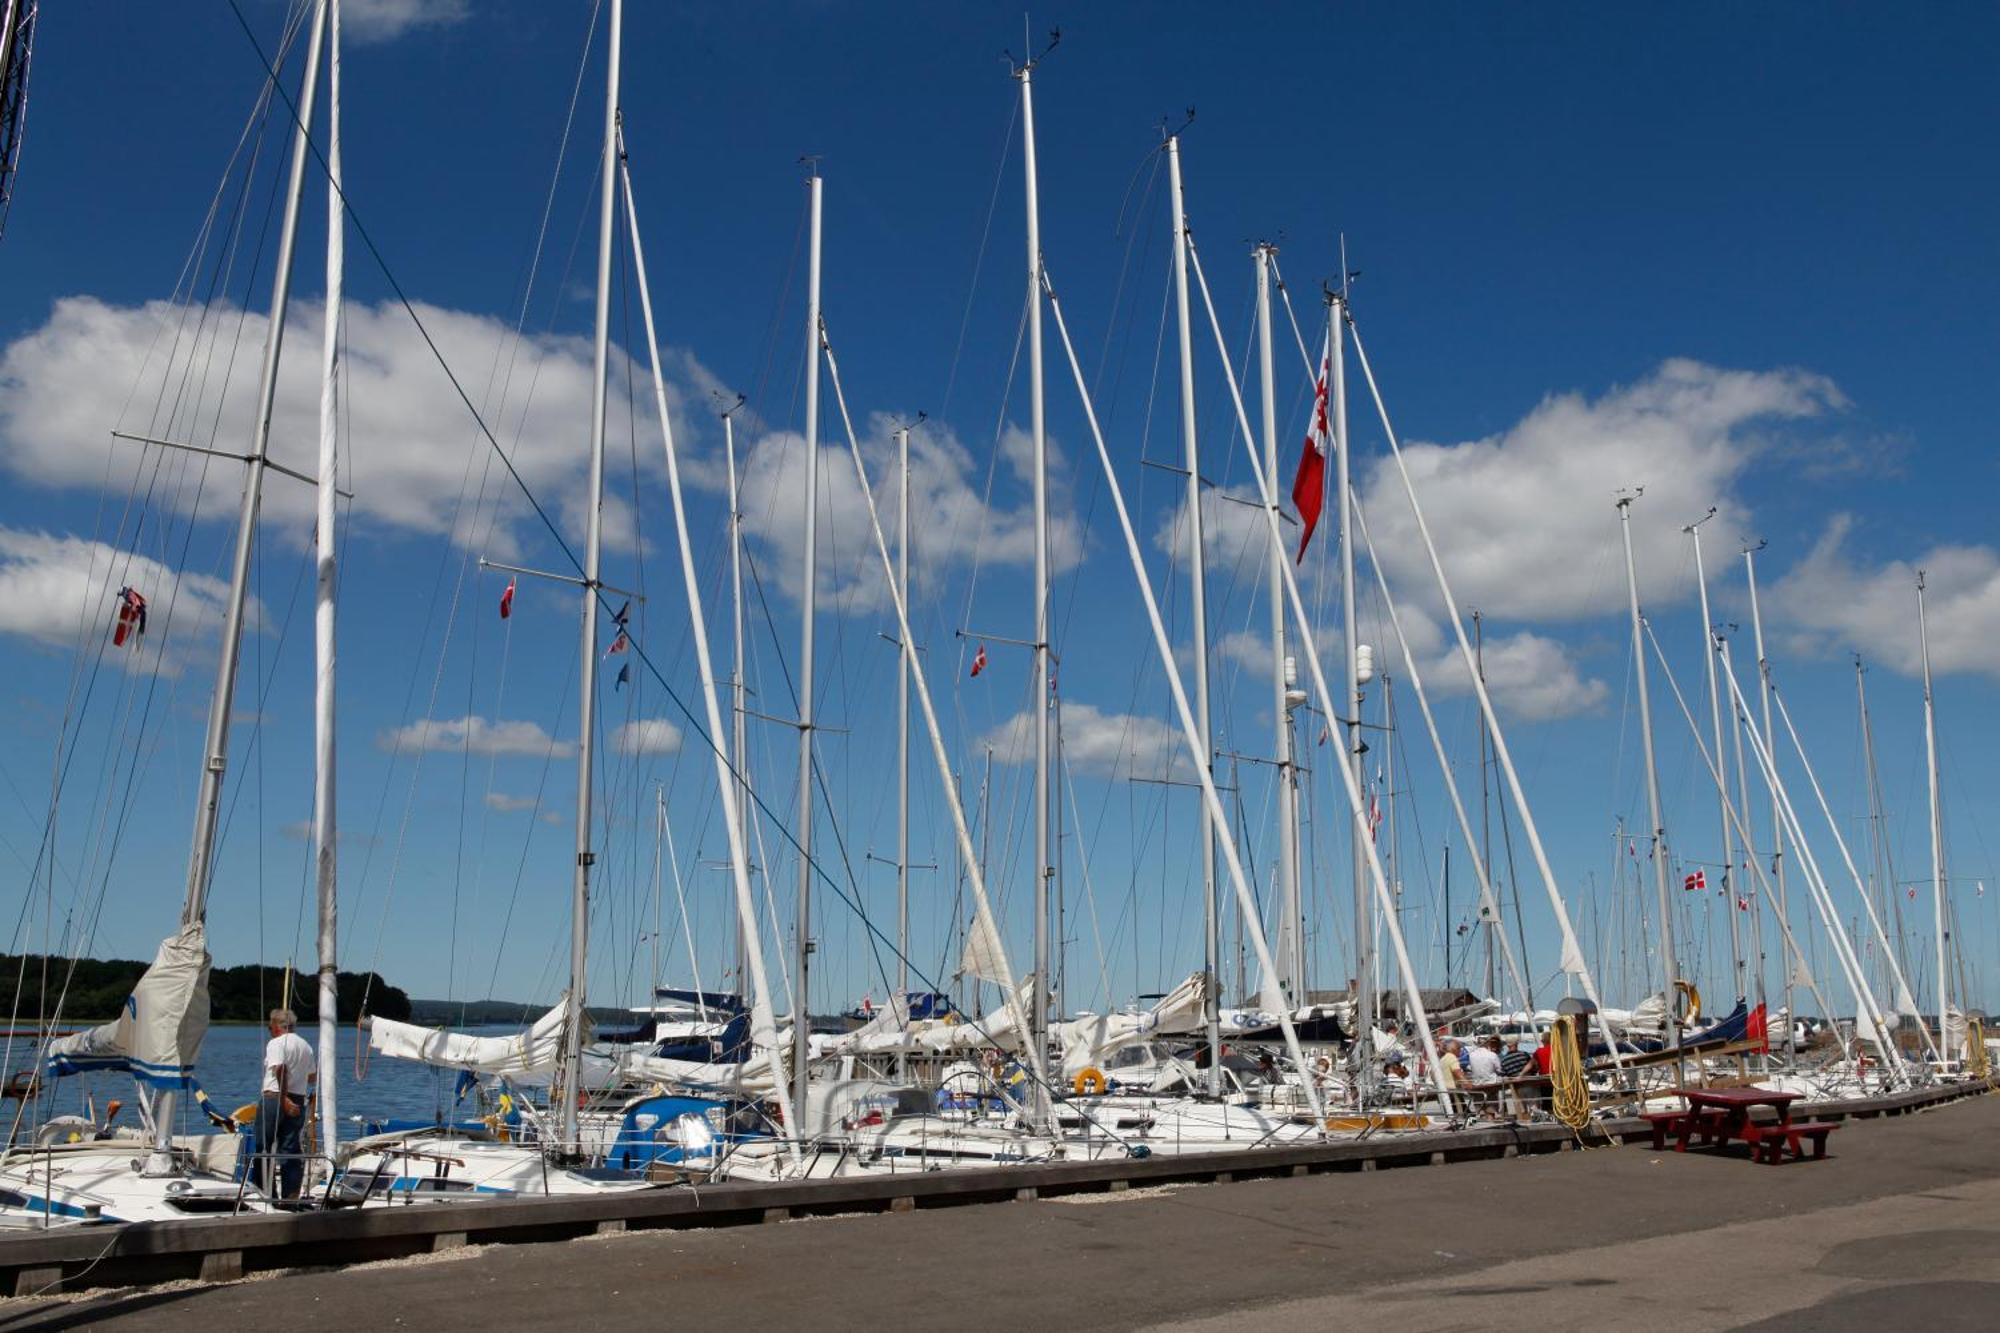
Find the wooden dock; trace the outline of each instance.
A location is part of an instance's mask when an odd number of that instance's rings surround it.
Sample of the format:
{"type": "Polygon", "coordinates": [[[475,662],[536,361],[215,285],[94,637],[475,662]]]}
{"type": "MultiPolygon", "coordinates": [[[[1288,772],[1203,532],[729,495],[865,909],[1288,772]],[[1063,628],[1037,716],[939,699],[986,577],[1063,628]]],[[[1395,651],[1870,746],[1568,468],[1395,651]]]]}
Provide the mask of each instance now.
{"type": "MultiPolygon", "coordinates": [[[[1166,1185],[1388,1169],[1573,1150],[1580,1141],[1560,1124],[1490,1126],[1431,1134],[1391,1134],[1329,1143],[1231,1151],[785,1183],[684,1186],[602,1196],[450,1202],[133,1224],[120,1227],[74,1226],[0,1238],[0,1292],[27,1295],[96,1286],[137,1286],[180,1279],[229,1280],[264,1269],[337,1266],[478,1245],[540,1242],[628,1230],[738,1226],[841,1213],[894,1212],[1166,1185]]],[[[1966,1084],[1813,1106],[1819,1120],[1850,1120],[1902,1115],[1988,1091],[1983,1084],[1966,1084]]],[[[1585,1145],[1651,1140],[1649,1123],[1635,1117],[1597,1122],[1586,1132],[1585,1145]]]]}

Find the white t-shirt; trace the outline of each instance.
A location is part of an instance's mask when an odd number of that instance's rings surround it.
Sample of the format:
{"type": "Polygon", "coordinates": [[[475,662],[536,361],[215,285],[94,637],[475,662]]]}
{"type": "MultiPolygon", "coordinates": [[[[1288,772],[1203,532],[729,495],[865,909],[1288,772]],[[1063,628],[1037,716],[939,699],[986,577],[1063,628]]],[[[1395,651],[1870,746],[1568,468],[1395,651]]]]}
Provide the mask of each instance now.
{"type": "Polygon", "coordinates": [[[1496,1080],[1502,1077],[1502,1067],[1500,1055],[1483,1046],[1474,1046],[1470,1053],[1470,1078],[1476,1082],[1486,1082],[1496,1080]]]}
{"type": "Polygon", "coordinates": [[[303,1100],[310,1090],[316,1070],[316,1060],[310,1044],[293,1031],[272,1038],[265,1047],[261,1089],[263,1093],[274,1094],[280,1091],[277,1074],[273,1071],[279,1066],[284,1066],[286,1093],[296,1099],[303,1100]]]}

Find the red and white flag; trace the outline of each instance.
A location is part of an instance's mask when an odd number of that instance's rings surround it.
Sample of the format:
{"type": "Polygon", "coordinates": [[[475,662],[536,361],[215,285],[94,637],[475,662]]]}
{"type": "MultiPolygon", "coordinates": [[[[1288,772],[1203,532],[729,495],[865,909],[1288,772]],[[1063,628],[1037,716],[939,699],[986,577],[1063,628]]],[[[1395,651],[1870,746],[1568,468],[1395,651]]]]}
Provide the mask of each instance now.
{"type": "Polygon", "coordinates": [[[130,586],[124,586],[117,595],[118,603],[112,643],[114,647],[123,647],[130,637],[136,648],[137,639],[145,633],[147,621],[147,603],[145,597],[130,586]]]}
{"type": "Polygon", "coordinates": [[[1313,427],[1304,441],[1292,488],[1292,498],[1302,524],[1302,533],[1295,562],[1302,562],[1322,512],[1325,486],[1325,465],[1330,436],[1328,421],[1328,385],[1332,331],[1330,327],[1320,375],[1316,386],[1313,427]]]}
{"type": "Polygon", "coordinates": [[[516,580],[511,578],[504,591],[499,603],[499,617],[504,620],[510,618],[512,603],[516,589],[516,580]]]}
{"type": "Polygon", "coordinates": [[[1683,890],[1691,892],[1705,891],[1706,887],[1705,872],[1699,869],[1684,877],[1683,890]]]}
{"type": "Polygon", "coordinates": [[[1736,904],[1739,911],[1747,912],[1750,908],[1749,899],[1739,896],[1736,900],[1736,904]]]}
{"type": "Polygon", "coordinates": [[[606,658],[613,655],[623,654],[629,651],[630,643],[628,635],[625,629],[621,627],[605,654],[606,658]]]}
{"type": "Polygon", "coordinates": [[[972,661],[969,676],[975,678],[986,668],[988,660],[985,647],[982,643],[978,648],[972,661]]]}

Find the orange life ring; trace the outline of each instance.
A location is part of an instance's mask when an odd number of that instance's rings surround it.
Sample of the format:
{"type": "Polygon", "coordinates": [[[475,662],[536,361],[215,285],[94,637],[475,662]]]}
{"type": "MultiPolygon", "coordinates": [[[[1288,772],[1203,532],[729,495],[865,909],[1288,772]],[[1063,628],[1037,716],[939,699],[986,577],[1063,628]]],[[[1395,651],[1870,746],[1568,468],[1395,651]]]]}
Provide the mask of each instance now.
{"type": "Polygon", "coordinates": [[[1079,1096],[1104,1094],[1108,1087],[1108,1081],[1103,1071],[1094,1066],[1089,1066],[1078,1072],[1073,1081],[1073,1092],[1079,1096]]]}

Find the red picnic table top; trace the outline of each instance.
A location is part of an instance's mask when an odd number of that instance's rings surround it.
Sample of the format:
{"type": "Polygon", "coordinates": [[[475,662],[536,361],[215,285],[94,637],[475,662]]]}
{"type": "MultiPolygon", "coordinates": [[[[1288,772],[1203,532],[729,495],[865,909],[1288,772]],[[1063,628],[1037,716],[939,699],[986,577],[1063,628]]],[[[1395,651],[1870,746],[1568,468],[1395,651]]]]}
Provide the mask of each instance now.
{"type": "Polygon", "coordinates": [[[1683,1087],[1675,1089],[1676,1093],[1685,1098],[1693,1109],[1712,1108],[1747,1114],[1750,1109],[1759,1106],[1770,1106],[1777,1110],[1781,1119],[1788,1117],[1790,1104],[1803,1094],[1795,1092],[1752,1087],[1718,1088],[1683,1087]]]}

